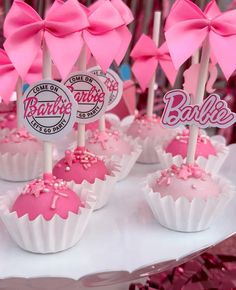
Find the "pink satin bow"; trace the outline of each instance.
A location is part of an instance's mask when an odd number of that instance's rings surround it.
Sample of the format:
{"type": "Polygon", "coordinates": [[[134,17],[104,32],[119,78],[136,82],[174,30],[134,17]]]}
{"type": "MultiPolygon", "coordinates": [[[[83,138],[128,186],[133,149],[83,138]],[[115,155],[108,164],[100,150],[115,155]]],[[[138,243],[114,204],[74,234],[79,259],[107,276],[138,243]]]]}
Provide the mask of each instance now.
{"type": "Polygon", "coordinates": [[[58,69],[62,77],[62,78],[66,77],[77,60],[80,52],[83,45],[83,41],[80,30],[81,30],[88,26],[86,14],[75,2],[74,0],[69,0],[63,4],[59,3],[62,1],[55,1],[55,5],[49,10],[44,20],[27,4],[20,0],[15,0],[6,18],[4,28],[5,35],[7,39],[4,46],[12,62],[23,79],[31,66],[42,45],[43,40],[45,41],[49,50],[52,60],[58,69]]]}
{"type": "Polygon", "coordinates": [[[118,53],[115,58],[117,65],[121,65],[120,64],[124,57],[126,53],[132,38],[132,35],[127,26],[128,25],[134,20],[133,15],[131,11],[127,5],[121,0],[111,0],[111,2],[114,6],[119,12],[124,21],[124,25],[118,28],[117,31],[119,33],[120,37],[122,40],[118,53]]]}
{"type": "Polygon", "coordinates": [[[173,64],[169,53],[165,42],[160,48],[157,48],[153,40],[149,37],[143,34],[138,41],[133,49],[130,56],[134,59],[134,63],[132,67],[132,70],[142,89],[145,90],[148,86],[156,70],[158,63],[159,63],[169,81],[173,86],[177,73],[177,72],[173,64]]]}
{"type": "Polygon", "coordinates": [[[88,15],[89,27],[83,30],[83,34],[84,40],[95,59],[102,69],[102,70],[106,71],[109,67],[114,59],[118,56],[123,41],[119,32],[117,29],[121,28],[125,23],[118,10],[114,7],[110,1],[104,1],[102,0],[89,7],[88,11],[88,15]]]}
{"type": "MultiPolygon", "coordinates": [[[[0,48],[0,84],[1,82],[0,91],[0,97],[3,99],[4,103],[8,103],[12,94],[15,90],[19,75],[8,56],[4,50],[0,48]]],[[[40,60],[39,62],[39,58],[38,56],[34,62],[34,64],[30,69],[27,75],[25,80],[29,83],[32,83],[38,81],[43,78],[42,77],[42,68],[40,60]]]]}
{"type": "Polygon", "coordinates": [[[178,0],[173,6],[166,23],[166,31],[165,35],[167,44],[175,66],[178,68],[201,46],[204,40],[208,37],[212,55],[213,57],[218,63],[227,79],[228,79],[236,67],[235,49],[236,45],[236,10],[229,11],[222,13],[214,1],[211,1],[202,13],[201,9],[189,0],[178,0]]]}

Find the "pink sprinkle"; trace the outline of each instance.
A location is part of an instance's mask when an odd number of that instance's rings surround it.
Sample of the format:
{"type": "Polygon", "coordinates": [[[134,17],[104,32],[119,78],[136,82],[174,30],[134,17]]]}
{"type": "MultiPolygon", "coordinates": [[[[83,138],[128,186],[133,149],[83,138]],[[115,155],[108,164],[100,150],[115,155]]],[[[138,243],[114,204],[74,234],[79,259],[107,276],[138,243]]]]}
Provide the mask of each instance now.
{"type": "Polygon", "coordinates": [[[59,197],[58,195],[54,195],[53,198],[51,206],[52,209],[56,209],[56,204],[59,197]]]}
{"type": "Polygon", "coordinates": [[[68,197],[68,194],[62,192],[58,192],[58,196],[59,195],[63,197],[68,197]]]}

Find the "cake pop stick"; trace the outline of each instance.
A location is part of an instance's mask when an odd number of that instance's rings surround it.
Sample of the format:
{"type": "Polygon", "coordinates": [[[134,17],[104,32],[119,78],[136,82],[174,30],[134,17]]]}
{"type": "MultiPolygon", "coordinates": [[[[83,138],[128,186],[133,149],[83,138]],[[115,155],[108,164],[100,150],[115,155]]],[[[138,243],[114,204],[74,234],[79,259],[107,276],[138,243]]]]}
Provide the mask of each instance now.
{"type": "Polygon", "coordinates": [[[99,131],[101,132],[105,132],[106,128],[105,117],[105,115],[101,116],[101,118],[99,120],[99,131]]]}
{"type": "Polygon", "coordinates": [[[22,79],[20,76],[17,81],[16,88],[16,101],[17,107],[16,105],[17,117],[17,129],[20,129],[21,127],[21,117],[19,112],[21,111],[19,110],[20,104],[20,100],[22,96],[22,90],[23,84],[22,79]]]}
{"type": "MultiPolygon", "coordinates": [[[[153,113],[154,102],[155,90],[155,79],[156,75],[154,72],[154,75],[149,86],[148,92],[147,107],[147,115],[148,117],[152,117],[153,113]]],[[[157,11],[156,11],[154,15],[154,19],[153,34],[153,40],[155,43],[158,48],[159,42],[160,31],[161,17],[161,12],[157,11]]]]}
{"type": "MultiPolygon", "coordinates": [[[[155,73],[158,65],[161,67],[167,78],[173,87],[177,74],[177,70],[175,68],[167,46],[166,42],[159,47],[158,48],[154,40],[144,34],[143,34],[138,41],[134,47],[131,53],[131,57],[134,59],[134,63],[132,67],[133,72],[143,91],[149,86],[149,96],[148,101],[149,113],[152,114],[153,106],[155,77],[155,73]]],[[[158,35],[154,28],[154,34],[158,35]]],[[[156,17],[156,23],[158,20],[156,17]]]]}
{"type": "MultiPolygon", "coordinates": [[[[103,71],[99,65],[89,69],[88,72],[90,72],[99,77],[100,79],[106,87],[108,95],[107,96],[108,100],[108,104],[107,111],[109,111],[116,107],[120,101],[122,97],[123,91],[123,83],[120,77],[116,72],[111,69],[109,69],[105,72],[103,72],[103,71]]],[[[99,130],[103,133],[106,129],[105,115],[102,115],[100,119],[99,120],[99,130]]]]}
{"type": "MultiPolygon", "coordinates": [[[[202,53],[200,64],[200,68],[199,72],[197,89],[195,99],[194,97],[193,104],[201,104],[203,101],[206,83],[207,83],[208,70],[210,55],[210,48],[208,38],[207,38],[203,44],[202,53]]],[[[192,125],[191,127],[190,125],[190,133],[188,145],[187,158],[187,163],[189,164],[193,164],[195,159],[195,154],[196,150],[198,133],[199,129],[198,127],[192,125]]]]}
{"type": "MultiPolygon", "coordinates": [[[[51,79],[52,68],[52,64],[48,48],[47,47],[46,43],[44,40],[43,47],[43,79],[51,79]]],[[[44,141],[44,173],[52,173],[52,143],[48,141],[44,141]]]]}
{"type": "MultiPolygon", "coordinates": [[[[77,65],[80,71],[84,71],[85,73],[87,66],[87,47],[85,43],[82,48],[81,53],[78,59],[77,65]]],[[[85,145],[85,124],[83,124],[79,122],[77,122],[78,126],[77,137],[77,146],[80,147],[84,147],[85,145]]]]}

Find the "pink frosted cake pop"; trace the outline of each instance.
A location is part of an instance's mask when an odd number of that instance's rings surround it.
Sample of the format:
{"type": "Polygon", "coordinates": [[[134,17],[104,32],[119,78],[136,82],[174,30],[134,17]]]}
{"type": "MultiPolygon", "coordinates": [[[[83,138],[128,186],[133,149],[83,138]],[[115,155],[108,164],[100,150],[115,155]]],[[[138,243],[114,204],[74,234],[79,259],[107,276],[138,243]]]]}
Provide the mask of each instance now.
{"type": "MultiPolygon", "coordinates": [[[[93,131],[98,129],[99,127],[99,122],[97,119],[96,121],[89,123],[85,125],[86,130],[89,130],[93,131]]],[[[107,129],[110,129],[111,128],[111,124],[106,118],[105,120],[105,124],[107,129]]],[[[78,125],[77,121],[74,125],[74,129],[76,130],[78,129],[78,125]]]]}
{"type": "Polygon", "coordinates": [[[199,165],[183,164],[179,166],[173,164],[168,169],[148,175],[146,179],[146,185],[144,189],[147,201],[154,215],[161,225],[176,231],[191,232],[201,231],[207,229],[221,212],[232,198],[234,189],[231,183],[225,179],[218,176],[214,176],[202,169],[199,165]]]}
{"type": "Polygon", "coordinates": [[[138,159],[138,162],[145,163],[156,163],[160,161],[156,151],[156,147],[165,143],[172,138],[172,136],[176,134],[176,131],[173,129],[167,129],[162,126],[160,118],[154,114],[151,118],[145,115],[143,116],[137,115],[134,120],[130,126],[127,131],[127,135],[128,135],[134,138],[142,148],[142,152],[138,159]]]}
{"type": "MultiPolygon", "coordinates": [[[[180,155],[184,158],[186,157],[187,153],[189,135],[189,131],[190,130],[186,129],[182,132],[177,134],[171,142],[166,146],[165,150],[167,153],[171,153],[173,156],[180,155]]],[[[195,155],[195,159],[196,159],[200,156],[202,156],[206,158],[210,155],[215,155],[217,154],[216,150],[211,142],[210,138],[206,135],[201,134],[200,130],[199,132],[197,142],[197,146],[195,155]]]]}
{"type": "Polygon", "coordinates": [[[152,138],[156,138],[157,136],[161,139],[166,135],[167,129],[161,126],[160,119],[158,116],[154,115],[151,118],[145,115],[143,116],[138,115],[130,126],[127,132],[127,134],[135,138],[138,137],[142,139],[149,137],[152,138]]]}
{"type": "Polygon", "coordinates": [[[10,153],[12,155],[17,154],[17,153],[26,155],[30,152],[37,152],[42,150],[42,145],[36,138],[31,135],[24,129],[18,129],[20,130],[15,130],[10,132],[5,136],[0,139],[0,154],[10,153]]]}
{"type": "Polygon", "coordinates": [[[17,126],[17,122],[16,107],[15,102],[11,102],[8,104],[0,103],[0,130],[7,129],[11,130],[16,128],[17,126]]]}
{"type": "Polygon", "coordinates": [[[92,132],[91,132],[90,136],[89,136],[87,141],[86,146],[89,150],[99,156],[104,156],[109,158],[113,156],[116,156],[121,157],[126,154],[130,154],[132,150],[131,145],[127,142],[129,141],[124,140],[119,132],[115,130],[106,130],[105,132],[101,132],[97,130],[92,132]]]}
{"type": "MultiPolygon", "coordinates": [[[[96,121],[86,124],[86,130],[89,130],[94,131],[98,129],[99,127],[99,120],[96,120],[96,121]]],[[[110,129],[111,127],[111,122],[110,124],[109,120],[105,119],[105,125],[107,129],[110,129]]]]}
{"type": "Polygon", "coordinates": [[[12,130],[16,128],[17,126],[17,117],[15,112],[8,112],[10,113],[1,114],[0,119],[0,129],[7,129],[12,130]]]}
{"type": "Polygon", "coordinates": [[[108,170],[104,162],[95,155],[87,150],[85,147],[78,147],[72,152],[68,150],[65,153],[65,157],[60,160],[53,168],[53,175],[66,181],[73,181],[78,184],[81,184],[85,180],[90,183],[94,183],[96,178],[103,180],[105,179],[105,175],[108,174],[108,170]]]}
{"type": "Polygon", "coordinates": [[[9,102],[8,104],[2,102],[1,104],[0,102],[0,114],[4,113],[15,112],[16,110],[16,102],[12,101],[13,102],[9,102]]]}
{"type": "Polygon", "coordinates": [[[161,176],[157,180],[153,187],[153,190],[160,193],[161,197],[168,195],[172,196],[174,200],[176,200],[181,197],[186,197],[190,201],[197,197],[207,200],[210,197],[216,197],[220,194],[220,190],[218,184],[212,179],[211,175],[207,173],[197,165],[192,165],[182,164],[180,167],[173,165],[168,169],[161,172],[161,176]]]}
{"type": "Polygon", "coordinates": [[[77,194],[67,187],[67,183],[64,181],[55,177],[50,174],[45,174],[43,179],[37,179],[26,185],[25,189],[23,191],[17,198],[12,208],[12,212],[16,212],[18,217],[19,218],[25,215],[28,215],[30,221],[35,219],[41,215],[48,221],[52,219],[56,214],[62,218],[67,220],[69,212],[80,214],[80,208],[84,206],[81,201],[77,194]]]}
{"type": "Polygon", "coordinates": [[[0,137],[0,178],[11,181],[24,181],[31,180],[38,177],[42,169],[42,143],[32,136],[23,128],[18,130],[17,129],[10,131],[4,136],[0,137]]]}

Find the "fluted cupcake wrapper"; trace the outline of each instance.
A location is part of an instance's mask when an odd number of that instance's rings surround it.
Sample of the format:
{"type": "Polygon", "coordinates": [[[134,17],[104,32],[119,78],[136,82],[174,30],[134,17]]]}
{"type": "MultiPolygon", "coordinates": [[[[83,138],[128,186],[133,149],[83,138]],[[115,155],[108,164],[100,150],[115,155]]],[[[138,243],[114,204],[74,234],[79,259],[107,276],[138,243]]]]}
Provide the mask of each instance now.
{"type": "Polygon", "coordinates": [[[88,191],[83,189],[78,193],[85,207],[80,209],[79,214],[69,213],[67,219],[64,219],[57,215],[56,215],[49,221],[45,220],[41,215],[31,222],[26,214],[18,219],[16,212],[10,212],[11,209],[16,198],[20,192],[9,192],[5,195],[0,197],[0,216],[7,230],[12,238],[18,246],[27,251],[44,254],[49,253],[54,253],[68,249],[72,247],[80,240],[87,225],[97,199],[88,191]]]}
{"type": "Polygon", "coordinates": [[[191,202],[185,197],[181,197],[176,200],[170,195],[161,196],[160,192],[154,192],[152,188],[156,180],[160,177],[161,171],[159,171],[153,174],[148,175],[144,183],[144,192],[148,203],[155,217],[161,225],[174,231],[191,232],[195,232],[204,230],[210,227],[217,217],[225,208],[235,193],[235,188],[228,180],[222,177],[213,177],[214,179],[219,185],[221,194],[217,197],[210,197],[206,199],[200,198],[194,198],[191,202]]]}
{"type": "Polygon", "coordinates": [[[96,198],[96,203],[93,210],[97,210],[103,207],[108,203],[110,196],[114,189],[120,172],[119,167],[115,162],[110,161],[105,163],[109,172],[109,174],[105,176],[104,180],[103,180],[96,178],[94,182],[95,183],[89,183],[88,181],[84,180],[81,184],[77,184],[73,181],[68,182],[68,186],[74,191],[77,193],[78,192],[83,188],[88,190],[92,192],[96,198]]]}
{"type": "Polygon", "coordinates": [[[39,152],[35,152],[24,154],[19,153],[13,154],[10,153],[0,154],[0,178],[5,180],[12,181],[28,181],[36,178],[42,173],[43,165],[43,151],[37,151],[39,152]]]}
{"type": "Polygon", "coordinates": [[[108,158],[110,157],[103,156],[104,159],[108,161],[111,161],[119,166],[120,172],[118,175],[118,177],[117,181],[120,181],[126,178],[129,174],[136,162],[142,151],[142,147],[139,145],[137,141],[133,140],[133,138],[128,136],[124,134],[122,138],[130,144],[131,148],[131,152],[128,154],[123,154],[122,156],[112,155],[112,157],[108,158]]]}
{"type": "Polygon", "coordinates": [[[154,138],[150,137],[146,137],[145,139],[141,139],[140,137],[135,138],[135,140],[142,148],[142,152],[139,157],[137,161],[137,162],[141,163],[150,164],[158,163],[160,162],[160,158],[157,153],[156,148],[157,146],[161,146],[173,138],[176,134],[177,130],[173,129],[172,130],[168,130],[168,133],[167,133],[165,138],[160,139],[158,136],[154,138]]]}
{"type": "MultiPolygon", "coordinates": [[[[196,163],[202,167],[207,173],[212,173],[213,175],[218,173],[229,153],[229,148],[225,145],[224,140],[223,138],[219,139],[218,140],[217,136],[211,138],[212,143],[216,150],[217,154],[218,155],[209,155],[207,159],[206,157],[200,156],[196,159],[196,163]]],[[[186,158],[184,158],[180,155],[173,156],[171,153],[167,153],[163,148],[163,146],[157,146],[156,148],[156,152],[158,156],[161,166],[163,169],[168,168],[173,164],[179,166],[185,162],[186,162],[186,158]]]]}
{"type": "Polygon", "coordinates": [[[4,137],[5,136],[11,131],[13,130],[12,128],[12,130],[8,128],[3,128],[5,129],[0,129],[0,138],[4,137]]]}

